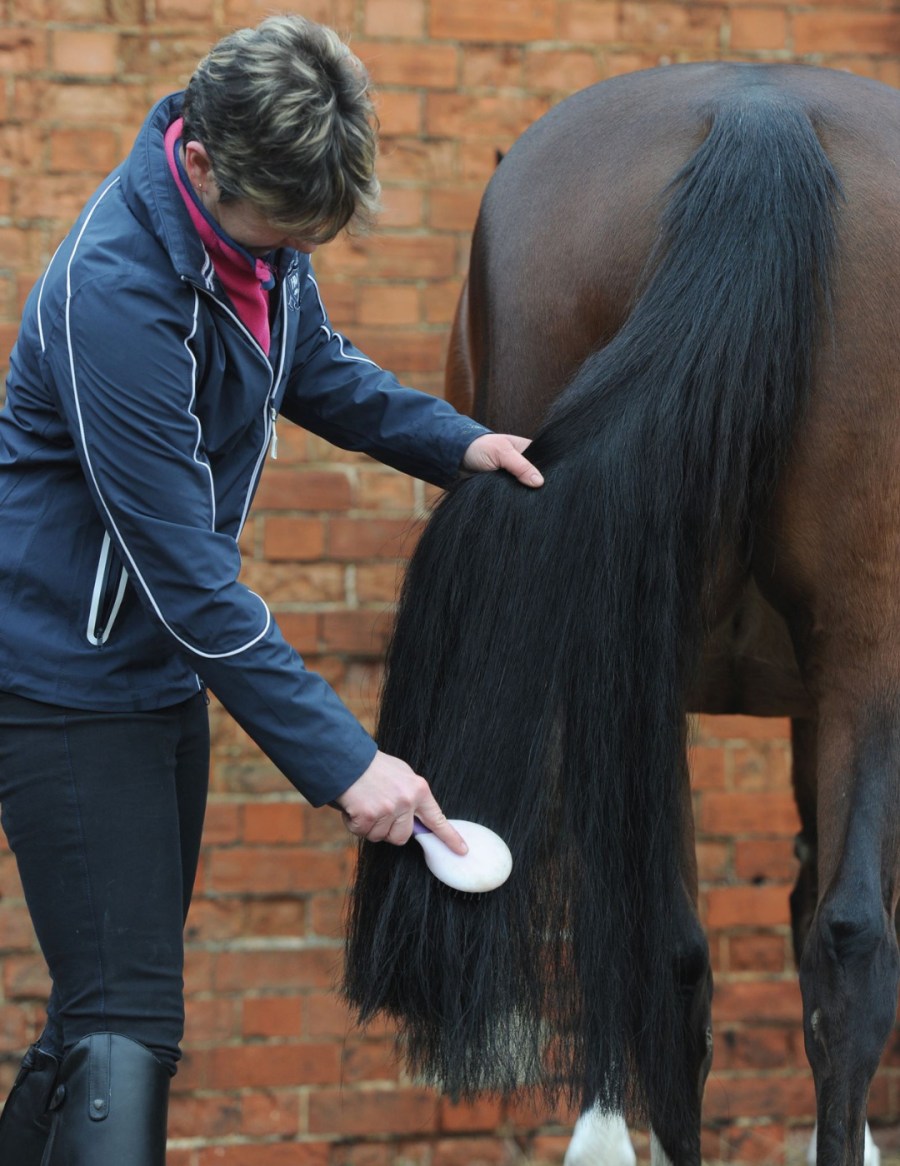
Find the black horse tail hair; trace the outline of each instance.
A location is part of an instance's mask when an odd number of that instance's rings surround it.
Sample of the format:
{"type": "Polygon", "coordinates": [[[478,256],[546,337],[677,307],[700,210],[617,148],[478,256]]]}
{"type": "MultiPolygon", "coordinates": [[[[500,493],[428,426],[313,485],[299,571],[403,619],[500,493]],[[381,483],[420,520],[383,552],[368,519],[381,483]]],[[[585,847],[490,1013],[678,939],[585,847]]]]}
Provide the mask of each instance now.
{"type": "MultiPolygon", "coordinates": [[[[430,520],[408,571],[391,648],[377,734],[382,748],[405,759],[428,778],[447,816],[480,821],[509,841],[514,871],[502,889],[476,897],[449,891],[426,872],[418,846],[362,845],[349,910],[344,991],[363,1023],[382,1011],[397,1023],[410,1069],[457,1098],[535,1085],[550,1104],[594,1105],[677,1127],[698,1111],[698,1082],[686,1079],[691,1035],[685,1013],[684,978],[694,952],[684,950],[685,891],[681,858],[685,838],[686,694],[705,631],[701,610],[723,546],[746,551],[755,518],[770,499],[809,389],[813,347],[830,312],[829,281],[841,187],[807,116],[789,98],[760,88],[711,108],[709,134],[667,188],[659,235],[639,297],[618,336],[584,363],[541,427],[529,453],[547,477],[543,488],[529,491],[502,474],[477,475],[451,488],[430,520]]],[[[697,928],[700,966],[707,967],[705,941],[697,928]]]]}

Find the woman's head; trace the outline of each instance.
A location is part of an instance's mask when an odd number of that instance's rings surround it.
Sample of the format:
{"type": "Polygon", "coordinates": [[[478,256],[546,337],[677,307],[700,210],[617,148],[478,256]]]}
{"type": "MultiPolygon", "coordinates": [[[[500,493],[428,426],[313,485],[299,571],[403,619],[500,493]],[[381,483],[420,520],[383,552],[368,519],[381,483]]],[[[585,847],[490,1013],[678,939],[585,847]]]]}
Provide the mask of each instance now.
{"type": "Polygon", "coordinates": [[[367,228],[378,209],[379,186],[375,173],[376,123],[365,69],[334,31],[293,14],[267,18],[257,28],[240,30],[218,42],[197,68],[185,92],[183,141],[199,141],[205,149],[223,203],[243,199],[285,234],[324,243],[346,226],[367,228]]]}

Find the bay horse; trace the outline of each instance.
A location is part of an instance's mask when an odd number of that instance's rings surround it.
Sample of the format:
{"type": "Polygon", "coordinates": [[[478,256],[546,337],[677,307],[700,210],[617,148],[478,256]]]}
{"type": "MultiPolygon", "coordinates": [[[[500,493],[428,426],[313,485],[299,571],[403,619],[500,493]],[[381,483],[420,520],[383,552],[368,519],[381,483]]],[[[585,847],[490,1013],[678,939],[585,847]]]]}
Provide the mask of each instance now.
{"type": "Polygon", "coordinates": [[[396,1021],[409,1067],[457,1098],[534,1086],[548,1098],[650,1122],[657,1162],[699,1166],[702,1094],[711,1059],[709,952],[696,912],[697,884],[687,760],[689,711],[791,717],[802,865],[791,903],[806,1048],[817,1090],[818,1166],[861,1166],[868,1088],[895,1017],[900,965],[894,922],[900,883],[900,94],[874,81],[806,66],[711,63],[663,67],[605,81],[562,102],[527,130],[501,162],[484,195],[446,371],[449,399],[495,429],[535,435],[530,454],[547,481],[535,492],[499,475],[476,475],[453,486],[431,516],[407,573],[388,657],[377,738],[428,777],[447,815],[481,821],[507,839],[516,861],[509,883],[489,895],[462,897],[426,875],[417,848],[362,844],[349,906],[344,991],[363,1022],[382,1011],[396,1021]]]}

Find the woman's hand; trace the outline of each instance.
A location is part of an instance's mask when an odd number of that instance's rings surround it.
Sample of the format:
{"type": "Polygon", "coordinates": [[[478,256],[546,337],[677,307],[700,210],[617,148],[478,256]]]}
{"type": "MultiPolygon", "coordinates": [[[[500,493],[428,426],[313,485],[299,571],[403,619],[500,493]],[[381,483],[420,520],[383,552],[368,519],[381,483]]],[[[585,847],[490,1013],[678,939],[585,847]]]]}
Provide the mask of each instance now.
{"type": "Polygon", "coordinates": [[[397,845],[403,845],[412,834],[413,821],[416,817],[457,854],[465,854],[468,848],[459,834],[449,823],[433,796],[426,780],[418,775],[402,760],[378,751],[368,769],[334,802],[342,811],[345,824],[350,833],[371,841],[387,841],[397,845]]]}
{"type": "Polygon", "coordinates": [[[530,439],[513,435],[489,433],[474,440],[467,449],[462,460],[462,469],[474,472],[505,470],[525,486],[538,487],[543,484],[543,477],[534,465],[523,456],[523,452],[531,443],[530,439]]]}

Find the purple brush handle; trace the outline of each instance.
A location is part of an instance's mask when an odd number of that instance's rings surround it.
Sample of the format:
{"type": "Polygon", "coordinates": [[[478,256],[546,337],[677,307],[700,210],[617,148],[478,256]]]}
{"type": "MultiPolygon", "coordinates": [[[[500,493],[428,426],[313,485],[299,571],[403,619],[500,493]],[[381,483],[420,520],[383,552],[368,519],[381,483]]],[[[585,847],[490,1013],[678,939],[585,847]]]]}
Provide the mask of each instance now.
{"type": "Polygon", "coordinates": [[[416,818],[414,818],[414,823],[412,831],[413,835],[428,834],[433,833],[430,829],[422,823],[416,818]]]}

